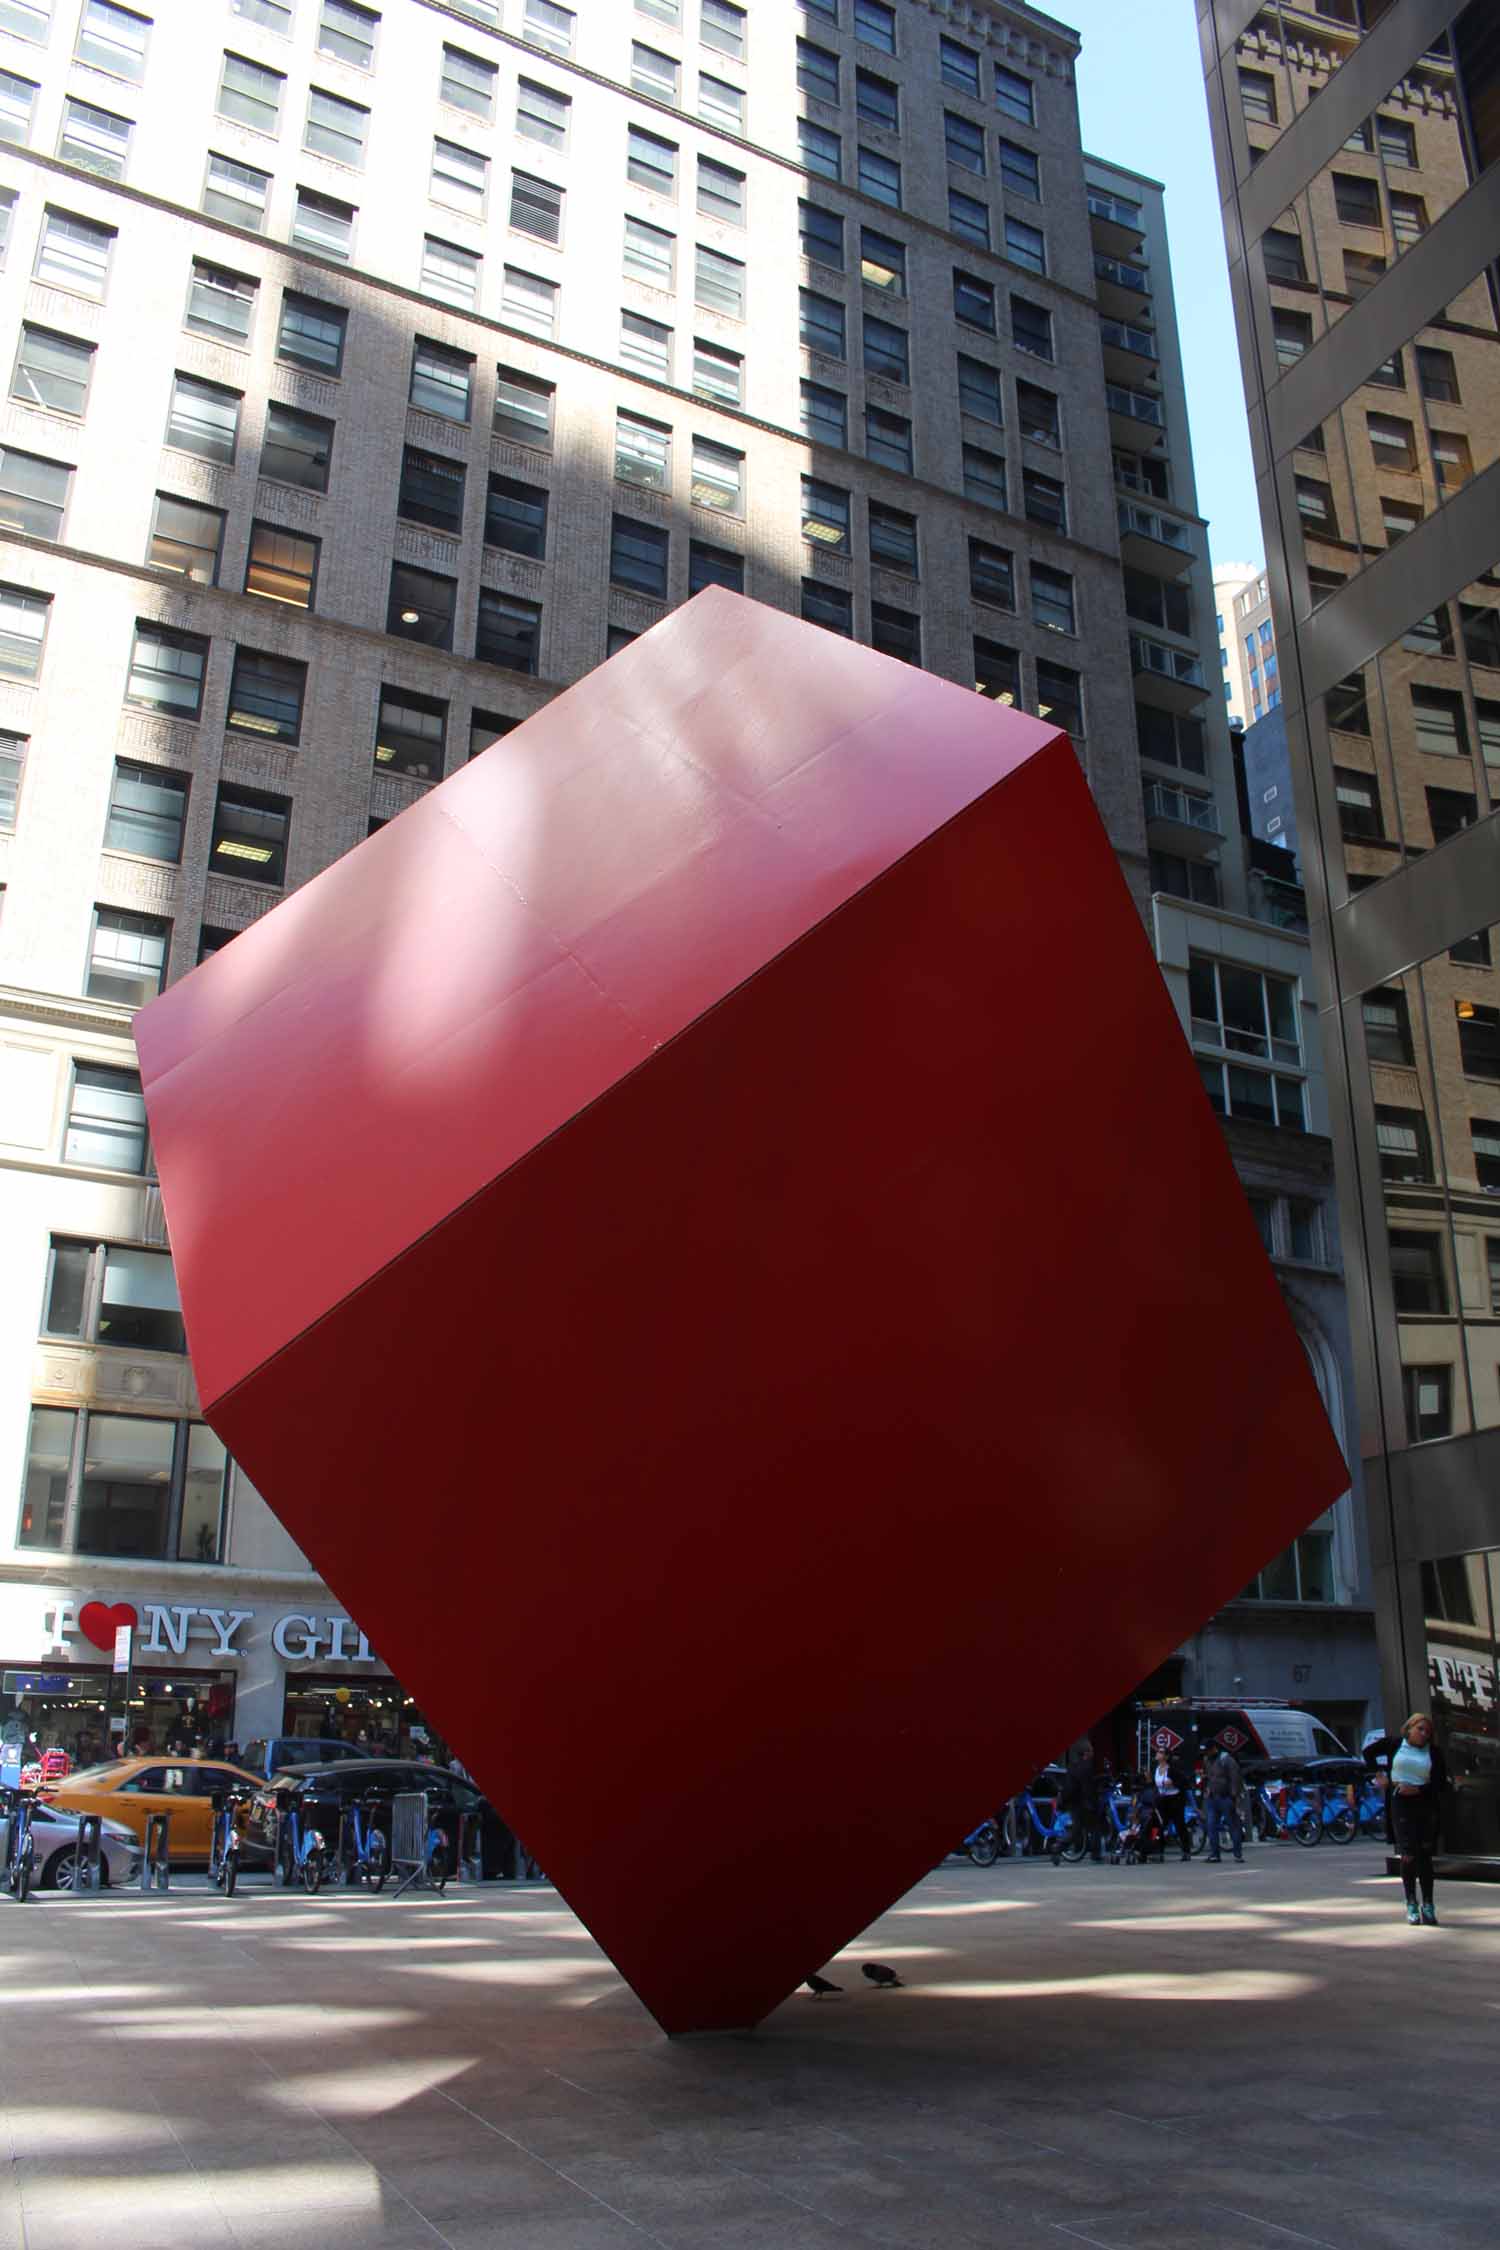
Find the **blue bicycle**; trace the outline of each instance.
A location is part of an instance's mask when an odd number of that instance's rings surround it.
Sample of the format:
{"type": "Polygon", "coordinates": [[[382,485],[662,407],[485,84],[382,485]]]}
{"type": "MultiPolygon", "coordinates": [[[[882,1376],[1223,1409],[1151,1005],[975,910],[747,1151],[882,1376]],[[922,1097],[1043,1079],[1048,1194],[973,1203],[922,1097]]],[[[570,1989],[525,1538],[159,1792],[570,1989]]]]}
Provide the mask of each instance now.
{"type": "Polygon", "coordinates": [[[1279,1838],[1292,1837],[1307,1848],[1315,1846],[1322,1841],[1323,1824],[1318,1807],[1300,1785],[1286,1784],[1276,1793],[1284,1800],[1279,1806],[1268,1782],[1263,1781],[1256,1787],[1251,1800],[1257,1834],[1263,1839],[1269,1834],[1279,1838]]]}
{"type": "Polygon", "coordinates": [[[228,1898],[233,1896],[237,1885],[242,1829],[242,1810],[252,1802],[253,1792],[242,1788],[230,1788],[213,1792],[214,1817],[211,1838],[209,1873],[211,1880],[228,1898]]]}
{"type": "Polygon", "coordinates": [[[8,1817],[7,1832],[6,1882],[12,1896],[23,1903],[31,1889],[35,1868],[35,1845],[32,1827],[35,1799],[33,1792],[21,1788],[8,1793],[6,1808],[8,1817]]]}
{"type": "Polygon", "coordinates": [[[371,1794],[361,1802],[349,1805],[345,1810],[341,1848],[346,1883],[352,1886],[362,1881],[378,1894],[391,1871],[390,1837],[376,1821],[376,1807],[384,1801],[371,1794]]]}
{"type": "Polygon", "coordinates": [[[328,1853],[323,1833],[294,1801],[283,1813],[278,1851],[278,1866],[283,1887],[290,1887],[299,1877],[308,1893],[313,1895],[320,1889],[328,1870],[328,1853]]]}
{"type": "Polygon", "coordinates": [[[992,1820],[985,1820],[965,1838],[961,1848],[975,1865],[988,1868],[996,1863],[1001,1851],[1001,1839],[996,1823],[992,1820]]]}
{"type": "Polygon", "coordinates": [[[457,1853],[447,1830],[430,1814],[424,1850],[424,1870],[426,1882],[441,1894],[452,1874],[456,1871],[457,1853]]]}

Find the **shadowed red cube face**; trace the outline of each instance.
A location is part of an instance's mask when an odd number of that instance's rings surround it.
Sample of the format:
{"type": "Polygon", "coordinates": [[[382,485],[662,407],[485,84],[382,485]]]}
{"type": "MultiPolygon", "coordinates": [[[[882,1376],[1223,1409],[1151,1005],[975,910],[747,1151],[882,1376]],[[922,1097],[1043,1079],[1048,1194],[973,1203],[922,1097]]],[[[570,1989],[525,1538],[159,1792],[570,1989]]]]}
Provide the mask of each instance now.
{"type": "Polygon", "coordinates": [[[1348,1478],[1146,941],[1068,740],[1045,724],[714,588],[548,706],[141,1013],[135,1029],[193,1357],[206,1415],[314,1563],[669,2031],[751,2023],[853,1936],[1046,1757],[1110,1706],[1343,1490],[1348,1478]]]}

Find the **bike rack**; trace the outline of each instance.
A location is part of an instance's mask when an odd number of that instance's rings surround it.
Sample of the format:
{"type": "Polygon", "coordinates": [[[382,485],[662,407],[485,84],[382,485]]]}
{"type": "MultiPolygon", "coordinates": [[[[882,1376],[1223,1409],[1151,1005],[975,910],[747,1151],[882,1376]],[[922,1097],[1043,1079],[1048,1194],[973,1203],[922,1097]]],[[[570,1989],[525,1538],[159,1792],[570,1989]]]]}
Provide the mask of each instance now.
{"type": "Polygon", "coordinates": [[[101,1831],[101,1815],[85,1814],[78,1818],[74,1865],[74,1892],[98,1891],[102,1888],[101,1869],[102,1838],[101,1831]]]}
{"type": "Polygon", "coordinates": [[[169,1851],[170,1813],[152,1813],[147,1816],[144,1851],[140,1875],[140,1890],[145,1893],[153,1889],[165,1891],[169,1888],[169,1851]]]}
{"type": "Polygon", "coordinates": [[[395,1793],[392,1798],[391,1868],[400,1877],[392,1896],[398,1898],[415,1885],[426,1883],[426,1839],[428,1830],[427,1795],[425,1791],[395,1793]]]}

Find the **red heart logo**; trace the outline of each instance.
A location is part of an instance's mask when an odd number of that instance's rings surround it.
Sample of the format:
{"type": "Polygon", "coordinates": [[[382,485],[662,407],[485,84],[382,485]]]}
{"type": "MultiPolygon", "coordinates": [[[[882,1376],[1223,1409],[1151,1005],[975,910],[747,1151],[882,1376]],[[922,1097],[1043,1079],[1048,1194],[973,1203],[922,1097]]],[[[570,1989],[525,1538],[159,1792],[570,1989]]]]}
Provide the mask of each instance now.
{"type": "Polygon", "coordinates": [[[123,1626],[136,1627],[139,1622],[137,1610],[128,1603],[106,1604],[98,1600],[91,1600],[80,1607],[77,1618],[79,1630],[100,1651],[113,1651],[116,1630],[123,1626]]]}

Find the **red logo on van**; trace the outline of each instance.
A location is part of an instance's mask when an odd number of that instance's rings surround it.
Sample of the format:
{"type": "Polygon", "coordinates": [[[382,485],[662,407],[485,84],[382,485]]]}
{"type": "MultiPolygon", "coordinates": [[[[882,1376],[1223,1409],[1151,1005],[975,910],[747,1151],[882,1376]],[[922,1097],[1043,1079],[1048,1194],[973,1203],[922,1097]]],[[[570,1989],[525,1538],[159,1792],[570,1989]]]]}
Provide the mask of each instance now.
{"type": "Polygon", "coordinates": [[[1153,1734],[1154,1745],[1158,1753],[1167,1754],[1181,1746],[1185,1738],[1168,1727],[1161,1727],[1153,1734]]]}
{"type": "Polygon", "coordinates": [[[1249,1739],[1242,1731],[1231,1725],[1221,1730],[1217,1739],[1224,1747],[1232,1752],[1247,1744],[1249,1739]]]}

